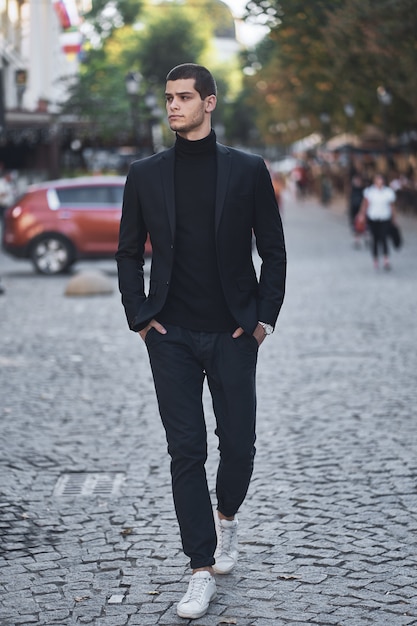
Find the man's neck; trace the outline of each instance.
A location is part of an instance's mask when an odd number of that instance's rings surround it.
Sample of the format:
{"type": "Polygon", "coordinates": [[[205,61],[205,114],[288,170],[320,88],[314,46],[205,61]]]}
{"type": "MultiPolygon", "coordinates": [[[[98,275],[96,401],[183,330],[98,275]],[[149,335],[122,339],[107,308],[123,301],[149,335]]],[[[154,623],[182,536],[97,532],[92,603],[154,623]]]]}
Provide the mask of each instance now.
{"type": "Polygon", "coordinates": [[[210,134],[211,130],[211,125],[207,123],[204,127],[191,131],[187,132],[187,131],[183,132],[179,131],[176,133],[182,138],[189,141],[195,141],[200,140],[206,138],[210,134]]]}

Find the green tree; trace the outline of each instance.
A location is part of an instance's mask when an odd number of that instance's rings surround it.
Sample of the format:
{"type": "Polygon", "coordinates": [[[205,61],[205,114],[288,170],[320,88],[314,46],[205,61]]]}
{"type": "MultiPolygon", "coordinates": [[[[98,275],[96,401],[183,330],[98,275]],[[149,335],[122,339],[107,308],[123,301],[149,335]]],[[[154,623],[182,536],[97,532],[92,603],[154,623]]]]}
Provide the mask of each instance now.
{"type": "Polygon", "coordinates": [[[118,28],[124,25],[130,25],[134,23],[143,9],[143,0],[92,0],[91,8],[85,17],[86,21],[86,27],[84,30],[88,37],[93,40],[96,45],[103,39],[110,35],[118,28]]]}
{"type": "MultiPolygon", "coordinates": [[[[268,22],[272,28],[269,37],[258,46],[256,52],[255,65],[260,68],[248,81],[253,87],[250,103],[254,107],[254,99],[258,99],[258,126],[267,142],[277,141],[277,135],[288,142],[305,133],[307,128],[320,127],[320,118],[323,114],[332,115],[336,98],[337,86],[330,71],[329,54],[321,31],[327,22],[329,10],[338,5],[340,1],[318,0],[310,3],[286,0],[278,4],[271,1],[265,9],[268,22]]],[[[255,13],[264,8],[264,0],[254,1],[249,6],[256,7],[255,13]]]]}
{"type": "MultiPolygon", "coordinates": [[[[100,49],[91,47],[87,50],[85,62],[81,64],[80,73],[76,82],[72,82],[69,87],[69,97],[66,102],[62,104],[61,110],[62,114],[69,114],[76,117],[79,123],[78,134],[93,143],[106,144],[112,144],[117,137],[117,143],[127,141],[131,132],[131,126],[125,124],[130,115],[128,99],[126,95],[125,80],[126,70],[123,60],[123,55],[114,50],[114,36],[110,36],[102,42],[100,49]]],[[[128,26],[124,30],[130,31],[128,26]]]]}
{"type": "Polygon", "coordinates": [[[165,79],[168,72],[172,67],[178,64],[191,61],[196,62],[201,59],[208,46],[211,31],[206,27],[196,29],[193,14],[188,11],[186,6],[175,3],[170,3],[165,5],[159,5],[160,10],[152,12],[136,40],[137,44],[135,48],[131,48],[127,56],[131,66],[137,66],[146,80],[161,86],[165,84],[165,79]]]}
{"type": "Polygon", "coordinates": [[[392,103],[387,109],[390,130],[401,131],[411,127],[417,123],[416,105],[417,99],[417,75],[415,69],[417,65],[417,16],[414,0],[380,0],[377,4],[371,0],[350,0],[330,15],[324,37],[332,59],[332,71],[335,76],[344,77],[341,89],[345,100],[350,99],[355,106],[359,118],[362,122],[373,121],[381,124],[381,107],[378,107],[377,94],[378,87],[382,86],[389,91],[392,97],[392,103]]]}
{"type": "MultiPolygon", "coordinates": [[[[148,8],[142,23],[126,24],[137,16],[133,9],[139,7],[135,0],[123,0],[114,4],[115,11],[110,12],[112,28],[103,28],[103,13],[109,20],[108,5],[102,0],[96,0],[91,17],[95,35],[85,48],[78,80],[69,86],[70,97],[62,106],[62,112],[76,116],[83,123],[84,135],[92,141],[119,144],[131,139],[132,124],[125,121],[131,119],[130,105],[125,86],[125,76],[130,71],[139,71],[143,77],[142,97],[149,87],[162,94],[167,72],[175,64],[191,60],[199,61],[208,46],[210,28],[196,30],[191,16],[182,5],[157,6],[148,8]],[[101,24],[102,30],[96,28],[97,23],[101,24]]],[[[144,108],[144,97],[137,99],[140,107],[144,108]]]]}
{"type": "Polygon", "coordinates": [[[267,139],[271,140],[270,130],[278,125],[293,123],[286,139],[293,140],[296,135],[306,134],[307,120],[311,129],[324,130],[324,120],[330,120],[333,131],[346,130],[348,122],[345,113],[346,104],[352,104],[355,109],[354,123],[358,131],[367,123],[382,123],[381,110],[376,97],[377,86],[384,85],[393,95],[391,107],[385,109],[391,129],[400,131],[416,124],[417,79],[415,71],[417,60],[417,48],[415,34],[417,30],[417,17],[413,0],[331,0],[315,0],[308,3],[297,0],[252,0],[248,5],[248,15],[262,16],[271,28],[270,36],[256,49],[256,65],[262,68],[247,80],[253,89],[253,98],[258,98],[258,123],[267,139]]]}

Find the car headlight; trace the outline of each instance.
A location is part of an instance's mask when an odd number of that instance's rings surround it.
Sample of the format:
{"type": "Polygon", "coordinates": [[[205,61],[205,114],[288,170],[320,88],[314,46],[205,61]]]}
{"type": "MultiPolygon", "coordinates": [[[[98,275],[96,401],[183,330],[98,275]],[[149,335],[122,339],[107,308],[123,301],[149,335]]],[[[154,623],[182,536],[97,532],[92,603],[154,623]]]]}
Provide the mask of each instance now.
{"type": "Polygon", "coordinates": [[[22,208],[19,206],[15,206],[10,213],[12,218],[17,219],[22,213],[22,208]]]}

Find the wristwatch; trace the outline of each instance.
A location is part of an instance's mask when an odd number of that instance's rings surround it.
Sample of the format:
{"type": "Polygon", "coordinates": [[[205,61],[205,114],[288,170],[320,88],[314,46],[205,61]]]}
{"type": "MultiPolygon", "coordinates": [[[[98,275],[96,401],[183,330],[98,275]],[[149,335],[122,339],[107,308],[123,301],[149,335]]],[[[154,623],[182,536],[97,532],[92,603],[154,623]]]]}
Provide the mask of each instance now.
{"type": "Polygon", "coordinates": [[[264,330],[265,334],[265,335],[269,335],[273,333],[274,329],[275,328],[271,325],[267,323],[260,321],[258,321],[258,324],[261,325],[264,330]]]}

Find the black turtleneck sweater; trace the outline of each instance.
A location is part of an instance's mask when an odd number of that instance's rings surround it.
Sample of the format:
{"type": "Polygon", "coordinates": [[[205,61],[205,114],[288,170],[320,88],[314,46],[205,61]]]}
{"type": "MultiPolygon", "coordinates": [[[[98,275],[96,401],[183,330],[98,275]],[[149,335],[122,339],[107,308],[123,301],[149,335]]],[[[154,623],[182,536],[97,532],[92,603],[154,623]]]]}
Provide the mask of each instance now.
{"type": "Polygon", "coordinates": [[[177,135],[175,147],[175,189],[176,229],[174,265],[170,288],[165,306],[157,318],[161,323],[171,324],[192,330],[210,332],[227,332],[235,330],[237,325],[230,313],[225,300],[221,285],[216,256],[214,219],[217,170],[216,153],[216,137],[213,130],[205,139],[189,141],[177,135]]]}

